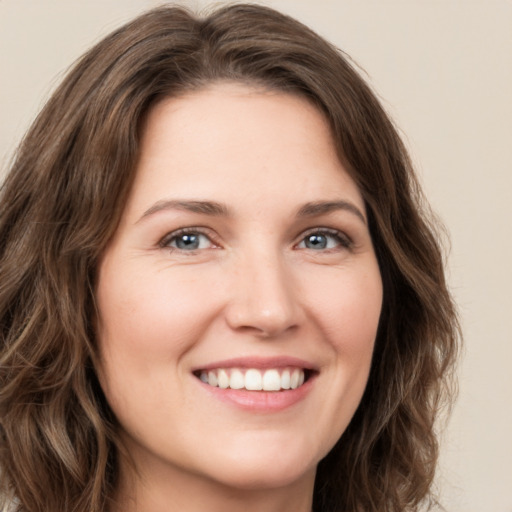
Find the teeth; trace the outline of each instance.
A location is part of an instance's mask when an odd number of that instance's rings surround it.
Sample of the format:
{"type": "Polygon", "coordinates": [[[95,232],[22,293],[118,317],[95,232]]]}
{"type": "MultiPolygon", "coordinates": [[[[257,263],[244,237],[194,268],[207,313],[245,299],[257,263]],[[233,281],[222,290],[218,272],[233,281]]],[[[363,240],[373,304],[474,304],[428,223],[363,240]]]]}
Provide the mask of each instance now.
{"type": "Polygon", "coordinates": [[[298,370],[293,370],[293,372],[291,374],[291,378],[290,385],[291,389],[295,389],[298,387],[299,383],[299,374],[298,370]]]}
{"type": "Polygon", "coordinates": [[[225,389],[229,387],[230,381],[229,377],[226,371],[224,370],[219,370],[218,375],[218,386],[221,388],[225,389]]]}
{"type": "Polygon", "coordinates": [[[283,370],[273,369],[262,370],[256,369],[249,369],[245,370],[237,369],[220,369],[207,371],[202,371],[199,375],[200,380],[214,387],[225,389],[229,388],[234,389],[244,389],[252,391],[278,391],[282,390],[295,389],[301,386],[305,380],[305,374],[303,369],[293,368],[287,368],[283,370]]]}
{"type": "Polygon", "coordinates": [[[268,391],[277,391],[281,389],[281,378],[277,370],[267,370],[263,376],[263,390],[268,391]]]}
{"type": "Polygon", "coordinates": [[[262,390],[262,376],[259,371],[254,369],[246,370],[245,379],[245,388],[248,390],[262,390]]]}
{"type": "Polygon", "coordinates": [[[209,371],[208,374],[208,382],[210,386],[216,386],[218,385],[218,381],[216,373],[213,371],[209,371]]]}
{"type": "Polygon", "coordinates": [[[288,370],[286,370],[282,373],[281,378],[281,387],[284,389],[290,389],[291,384],[290,383],[290,371],[288,370]]]}
{"type": "Polygon", "coordinates": [[[229,386],[231,389],[241,389],[245,387],[245,381],[244,376],[242,372],[238,370],[233,370],[231,373],[230,379],[229,386]]]}

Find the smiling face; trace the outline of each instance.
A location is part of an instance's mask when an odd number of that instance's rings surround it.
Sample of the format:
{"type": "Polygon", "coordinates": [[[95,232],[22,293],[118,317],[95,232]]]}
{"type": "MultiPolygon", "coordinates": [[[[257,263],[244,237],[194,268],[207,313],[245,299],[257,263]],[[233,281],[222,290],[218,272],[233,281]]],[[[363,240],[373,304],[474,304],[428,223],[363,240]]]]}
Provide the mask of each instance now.
{"type": "Polygon", "coordinates": [[[315,467],[344,432],[359,403],[367,381],[382,302],[381,278],[368,228],[363,198],[337,157],[327,122],[318,110],[301,97],[222,83],[179,98],[164,100],[151,110],[145,124],[134,186],[117,231],[100,262],[97,292],[98,309],[99,377],[104,393],[122,428],[122,436],[138,469],[149,480],[159,477],[208,481],[242,489],[276,488],[300,481],[312,490],[315,467]]]}

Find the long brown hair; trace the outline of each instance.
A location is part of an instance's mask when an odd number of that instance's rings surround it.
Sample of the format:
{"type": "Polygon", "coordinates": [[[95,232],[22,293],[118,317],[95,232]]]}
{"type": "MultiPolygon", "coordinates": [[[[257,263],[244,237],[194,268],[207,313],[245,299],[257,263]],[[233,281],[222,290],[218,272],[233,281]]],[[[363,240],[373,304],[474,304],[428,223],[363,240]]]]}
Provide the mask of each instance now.
{"type": "Polygon", "coordinates": [[[438,238],[405,149],[395,129],[372,92],[340,52],[300,23],[269,8],[251,5],[231,5],[200,19],[182,8],[165,7],[150,11],[108,36],[82,57],[47,103],[23,141],[0,193],[0,426],[1,494],[14,497],[19,510],[29,512],[106,512],[116,485],[118,453],[117,425],[95,377],[94,290],[97,261],[116,228],[133,180],[142,120],[148,109],[163,97],[174,96],[223,80],[242,82],[302,95],[314,103],[327,117],[342,160],[363,193],[384,284],[384,303],[369,381],[361,403],[349,427],[318,468],[314,494],[314,511],[328,512],[411,512],[428,502],[439,448],[434,431],[438,411],[450,396],[449,379],[456,354],[459,332],[453,303],[446,286],[438,238]]]}

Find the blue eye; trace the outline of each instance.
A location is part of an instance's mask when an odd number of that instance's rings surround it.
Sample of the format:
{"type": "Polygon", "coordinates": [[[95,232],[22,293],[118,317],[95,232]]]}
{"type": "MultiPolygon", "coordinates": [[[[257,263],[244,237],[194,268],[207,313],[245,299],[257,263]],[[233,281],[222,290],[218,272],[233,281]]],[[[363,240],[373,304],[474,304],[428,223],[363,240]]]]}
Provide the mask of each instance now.
{"type": "Polygon", "coordinates": [[[324,250],[334,249],[342,247],[346,248],[350,247],[350,241],[337,232],[318,231],[307,234],[296,247],[319,251],[324,250]]]}
{"type": "Polygon", "coordinates": [[[164,241],[162,245],[168,247],[182,251],[192,251],[209,248],[213,245],[209,237],[202,233],[193,231],[182,231],[182,232],[173,234],[164,241]]]}

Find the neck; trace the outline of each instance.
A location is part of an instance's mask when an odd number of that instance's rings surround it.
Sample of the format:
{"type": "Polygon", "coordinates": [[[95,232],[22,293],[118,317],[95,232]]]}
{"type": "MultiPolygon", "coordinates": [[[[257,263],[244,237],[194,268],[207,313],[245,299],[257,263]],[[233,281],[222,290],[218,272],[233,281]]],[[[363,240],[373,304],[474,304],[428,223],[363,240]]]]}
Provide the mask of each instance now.
{"type": "Polygon", "coordinates": [[[179,470],[155,468],[150,472],[137,470],[137,473],[129,465],[122,465],[119,485],[113,512],[195,512],[200,509],[210,512],[269,512],[311,512],[315,472],[314,468],[297,480],[283,485],[274,486],[268,485],[246,485],[242,488],[213,480],[209,478],[179,470]]]}

